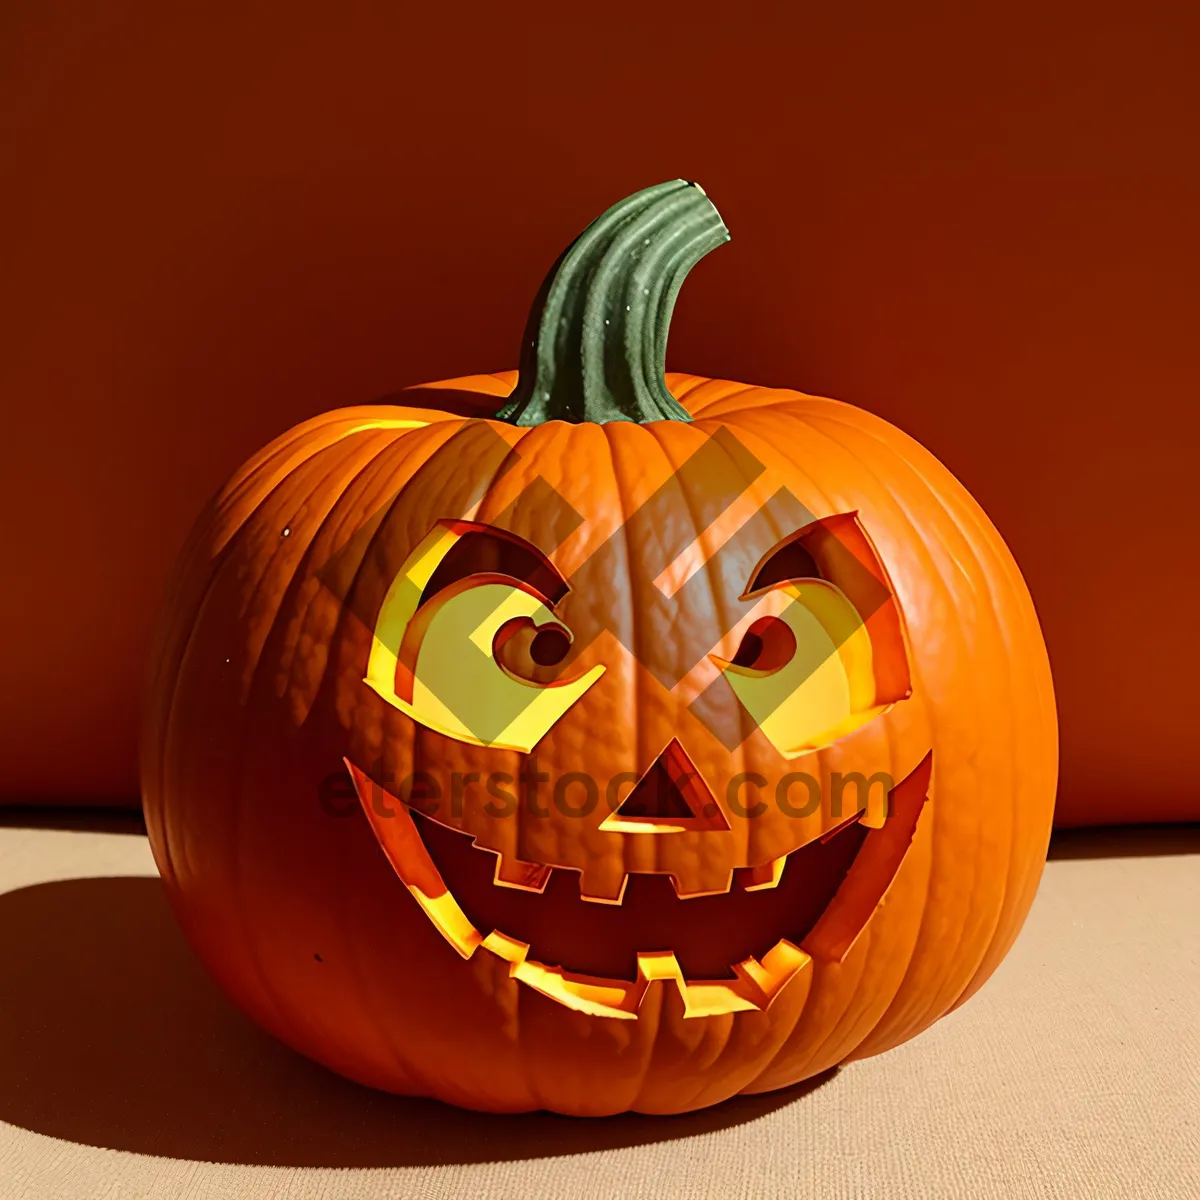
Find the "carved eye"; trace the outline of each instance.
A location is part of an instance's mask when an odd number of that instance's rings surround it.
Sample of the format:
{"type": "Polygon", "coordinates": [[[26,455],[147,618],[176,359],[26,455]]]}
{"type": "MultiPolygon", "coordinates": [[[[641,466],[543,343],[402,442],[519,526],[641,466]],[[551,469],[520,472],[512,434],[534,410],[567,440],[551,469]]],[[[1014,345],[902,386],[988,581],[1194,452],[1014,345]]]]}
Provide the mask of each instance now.
{"type": "Polygon", "coordinates": [[[808,579],[821,579],[825,577],[812,554],[802,541],[797,539],[786,543],[774,551],[756,571],[747,591],[752,593],[787,582],[808,579]]]}
{"type": "Polygon", "coordinates": [[[786,621],[776,616],[766,616],[755,621],[746,631],[736,653],[731,661],[732,665],[752,671],[767,674],[780,670],[792,660],[796,653],[797,645],[795,634],[786,621]]]}
{"type": "Polygon", "coordinates": [[[462,742],[528,752],[605,672],[600,663],[573,678],[563,678],[573,638],[550,607],[567,587],[534,548],[512,536],[463,523],[442,522],[415,550],[392,581],[376,622],[365,682],[389,704],[425,727],[462,742]]]}
{"type": "Polygon", "coordinates": [[[519,679],[542,684],[553,682],[561,672],[565,660],[571,648],[571,635],[559,625],[548,624],[538,627],[531,618],[520,617],[505,623],[498,631],[493,641],[493,655],[503,670],[519,679]]]}
{"type": "Polygon", "coordinates": [[[765,592],[759,601],[776,609],[750,623],[733,658],[722,664],[730,685],[763,734],[788,758],[828,745],[876,714],[875,690],[871,643],[858,613],[836,586],[818,579],[780,585],[765,592]]]}
{"type": "Polygon", "coordinates": [[[754,616],[731,659],[711,655],[758,729],[784,757],[793,758],[827,746],[870,720],[912,691],[901,619],[884,567],[854,512],[820,519],[787,537],[767,553],[752,573],[741,600],[755,603],[754,616]]]}

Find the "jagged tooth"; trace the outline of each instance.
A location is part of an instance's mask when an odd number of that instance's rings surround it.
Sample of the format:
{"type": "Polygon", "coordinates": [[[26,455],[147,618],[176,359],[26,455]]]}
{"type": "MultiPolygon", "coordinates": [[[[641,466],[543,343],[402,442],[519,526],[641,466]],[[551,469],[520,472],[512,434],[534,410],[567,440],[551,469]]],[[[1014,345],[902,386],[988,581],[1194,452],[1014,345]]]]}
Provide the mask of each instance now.
{"type": "Polygon", "coordinates": [[[807,953],[786,939],[780,939],[760,960],[752,956],[733,968],[735,974],[741,982],[744,996],[753,1000],[761,1008],[767,1008],[787,983],[800,972],[811,965],[811,958],[807,953]]]}
{"type": "Polygon", "coordinates": [[[627,872],[617,873],[592,869],[584,869],[579,875],[579,886],[581,898],[589,902],[618,905],[623,900],[629,877],[627,872]]]}
{"type": "Polygon", "coordinates": [[[525,961],[530,949],[529,945],[509,936],[498,930],[493,930],[482,942],[482,947],[508,962],[514,967],[525,961]]]}
{"type": "Polygon", "coordinates": [[[762,967],[777,980],[783,977],[790,978],[792,974],[810,964],[812,958],[801,947],[783,937],[762,957],[762,967]]]}
{"type": "Polygon", "coordinates": [[[733,967],[734,974],[743,985],[742,992],[764,1008],[769,998],[773,981],[771,973],[756,957],[752,956],[733,967]]]}
{"type": "Polygon", "coordinates": [[[637,964],[639,977],[649,982],[658,981],[675,982],[682,990],[685,986],[682,969],[673,951],[642,951],[637,954],[637,964]]]}
{"type": "Polygon", "coordinates": [[[776,887],[780,882],[788,856],[784,854],[755,867],[745,868],[744,881],[744,888],[748,891],[763,890],[776,887]]]}
{"type": "Polygon", "coordinates": [[[731,889],[735,872],[731,869],[727,874],[722,885],[714,889],[702,889],[691,891],[685,890],[678,877],[672,874],[670,879],[677,896],[681,899],[688,899],[727,894],[731,889]]]}
{"type": "Polygon", "coordinates": [[[687,981],[674,953],[670,951],[642,952],[637,955],[639,978],[645,986],[638,999],[639,1005],[654,983],[674,984],[683,1002],[685,1017],[700,1017],[737,1011],[753,1011],[766,1009],[786,984],[812,960],[806,953],[785,940],[781,940],[764,957],[763,962],[751,956],[733,968],[735,980],[687,981]]]}
{"type": "Polygon", "coordinates": [[[497,886],[510,887],[527,891],[543,892],[553,871],[552,867],[524,861],[502,853],[497,856],[494,882],[497,886]]]}
{"type": "Polygon", "coordinates": [[[891,796],[889,792],[882,802],[871,801],[860,817],[861,824],[868,828],[875,829],[882,828],[890,812],[891,796]]]}
{"type": "Polygon", "coordinates": [[[709,1015],[718,1010],[723,1012],[757,1008],[759,1004],[743,995],[744,990],[761,991],[743,980],[738,983],[720,981],[691,983],[687,981],[675,954],[670,951],[640,952],[637,957],[639,977],[645,981],[647,993],[655,982],[675,986],[682,1003],[684,1018],[709,1015]]]}

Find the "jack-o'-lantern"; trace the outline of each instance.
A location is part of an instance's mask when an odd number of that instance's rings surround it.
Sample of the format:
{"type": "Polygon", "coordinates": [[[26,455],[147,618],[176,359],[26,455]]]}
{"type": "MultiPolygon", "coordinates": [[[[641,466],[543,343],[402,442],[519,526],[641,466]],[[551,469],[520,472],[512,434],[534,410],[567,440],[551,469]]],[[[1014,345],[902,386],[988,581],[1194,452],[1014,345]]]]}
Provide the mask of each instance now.
{"type": "Polygon", "coordinates": [[[1055,713],[1046,653],[1026,586],[998,534],[958,482],[908,436],[854,407],[800,393],[664,373],[667,323],[684,273],[728,234],[702,189],[677,180],[636,194],[605,213],[557,261],[533,306],[518,373],[471,377],[409,390],[396,403],[337,411],[301,424],[249,461],[201,517],[180,564],[159,640],[143,755],[145,809],[155,855],[177,916],[206,965],[237,1003],[282,1040],[342,1073],[379,1087],[496,1111],[675,1112],[786,1085],[907,1040],[972,994],[1005,955],[1032,901],[1049,834],[1056,770],[1055,713]]]}

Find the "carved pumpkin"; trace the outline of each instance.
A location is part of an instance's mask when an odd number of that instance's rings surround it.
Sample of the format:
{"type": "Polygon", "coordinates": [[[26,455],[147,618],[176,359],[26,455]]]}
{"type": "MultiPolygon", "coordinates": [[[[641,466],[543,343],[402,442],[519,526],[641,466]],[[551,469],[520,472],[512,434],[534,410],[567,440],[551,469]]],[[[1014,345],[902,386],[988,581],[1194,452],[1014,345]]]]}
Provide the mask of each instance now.
{"type": "Polygon", "coordinates": [[[145,809],[156,859],[178,918],[209,970],[242,1008],[291,1046],[366,1084],[494,1111],[675,1112],[782,1086],[905,1041],[970,996],[1003,958],[1030,907],[1049,836],[1056,772],[1055,713],[1046,653],[1026,586],[998,534],[957,481],[914,441],[876,417],[830,399],[664,372],[666,328],[683,274],[728,234],[701,189],[677,180],[627,198],[594,223],[555,264],[532,310],[519,371],[411,389],[393,404],[336,411],[299,425],[248,462],[202,516],[182,557],[159,639],[143,759],[145,809]]]}

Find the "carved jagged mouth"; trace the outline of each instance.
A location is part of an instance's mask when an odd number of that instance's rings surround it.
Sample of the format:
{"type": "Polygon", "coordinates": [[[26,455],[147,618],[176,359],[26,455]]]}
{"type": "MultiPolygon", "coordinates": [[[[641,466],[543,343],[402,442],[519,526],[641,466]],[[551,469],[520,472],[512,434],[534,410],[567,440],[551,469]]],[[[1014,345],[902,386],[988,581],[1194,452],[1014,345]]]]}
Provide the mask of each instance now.
{"type": "Polygon", "coordinates": [[[347,760],[361,803],[393,868],[439,931],[464,959],[484,950],[507,962],[509,975],[578,1012],[634,1020],[649,988],[658,980],[678,987],[687,1017],[766,1009],[787,984],[812,966],[813,960],[838,961],[845,957],[896,875],[928,796],[933,756],[929,755],[892,790],[889,814],[879,828],[866,828],[858,814],[772,863],[736,870],[729,891],[717,895],[680,896],[668,875],[632,873],[619,903],[596,903],[580,896],[577,872],[565,868],[542,869],[537,888],[496,885],[501,872],[496,854],[474,845],[470,835],[429,820],[397,801],[388,810],[373,801],[378,785],[347,760]]]}

